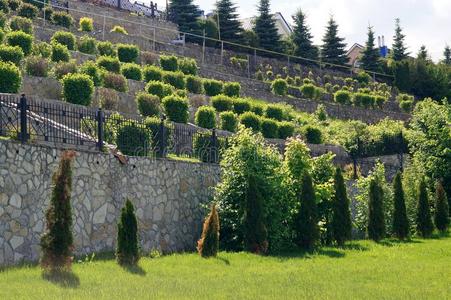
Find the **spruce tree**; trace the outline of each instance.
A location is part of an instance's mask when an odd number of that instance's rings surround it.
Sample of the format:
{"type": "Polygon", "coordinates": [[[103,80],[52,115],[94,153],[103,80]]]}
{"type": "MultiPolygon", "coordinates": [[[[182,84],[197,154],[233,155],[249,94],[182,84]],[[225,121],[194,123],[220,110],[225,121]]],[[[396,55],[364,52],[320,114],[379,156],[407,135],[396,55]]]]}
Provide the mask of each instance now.
{"type": "Polygon", "coordinates": [[[379,50],[375,45],[375,41],[374,32],[371,26],[369,26],[368,29],[368,34],[366,43],[365,48],[363,51],[360,61],[362,65],[363,69],[376,72],[380,71],[381,63],[381,58],[379,50]]]}
{"type": "Polygon", "coordinates": [[[346,240],[349,240],[351,237],[352,223],[349,205],[349,200],[347,196],[346,188],[342,174],[341,168],[337,167],[335,172],[334,181],[334,186],[335,194],[332,201],[333,211],[332,219],[332,223],[333,235],[335,240],[339,246],[343,246],[346,240]]]}
{"type": "Polygon", "coordinates": [[[425,61],[429,60],[429,55],[425,45],[422,45],[420,48],[419,53],[418,51],[417,59],[425,61]]]}
{"type": "Polygon", "coordinates": [[[53,176],[53,185],[52,194],[49,207],[46,213],[46,230],[41,239],[40,245],[42,253],[41,262],[42,267],[50,271],[69,271],[71,266],[73,246],[72,221],[71,203],[72,175],[72,162],[75,152],[71,151],[66,151],[62,153],[58,169],[53,176]]]}
{"type": "Polygon", "coordinates": [[[421,237],[425,238],[430,237],[434,229],[431,217],[430,208],[427,191],[426,184],[424,178],[420,182],[418,194],[417,211],[416,223],[417,232],[421,237]]]}
{"type": "Polygon", "coordinates": [[[326,29],[326,32],[323,38],[323,44],[321,48],[321,55],[322,61],[338,65],[346,65],[348,62],[348,58],[346,55],[346,43],[344,42],[344,38],[338,37],[338,25],[335,21],[332,16],[331,16],[326,29]]]}
{"type": "Polygon", "coordinates": [[[393,38],[392,53],[392,57],[394,61],[400,61],[405,59],[408,57],[409,53],[407,52],[407,48],[404,43],[405,37],[406,36],[402,33],[402,29],[400,25],[400,20],[398,17],[395,22],[395,34],[393,38]]]}
{"type": "Polygon", "coordinates": [[[121,213],[120,221],[118,224],[117,243],[116,256],[117,260],[120,265],[136,265],[139,259],[138,234],[137,221],[134,210],[134,207],[130,200],[127,199],[124,207],[122,208],[121,213]]]}
{"type": "Polygon", "coordinates": [[[440,232],[446,232],[450,224],[449,209],[448,203],[445,191],[441,182],[437,182],[436,187],[436,196],[435,215],[434,217],[435,225],[440,232]]]}
{"type": "Polygon", "coordinates": [[[318,217],[317,206],[313,184],[311,176],[306,171],[301,180],[301,192],[298,197],[300,202],[299,209],[294,218],[294,227],[296,235],[296,239],[295,241],[298,246],[306,250],[312,250],[319,238],[318,217]]]}
{"type": "Polygon", "coordinates": [[[398,172],[395,177],[393,183],[394,202],[393,225],[392,231],[396,237],[402,240],[408,237],[409,233],[409,223],[407,215],[406,208],[404,192],[402,184],[402,176],[400,172],[398,172]]]}
{"type": "Polygon", "coordinates": [[[255,21],[254,28],[253,28],[258,38],[259,43],[259,47],[268,50],[277,52],[281,52],[281,37],[278,32],[275,21],[272,14],[270,12],[270,7],[269,0],[260,0],[260,3],[258,7],[258,15],[255,21]]]}
{"type": "Polygon", "coordinates": [[[205,221],[203,225],[203,229],[201,238],[198,242],[197,248],[198,252],[201,256],[206,258],[211,257],[216,257],[219,247],[219,232],[220,228],[219,221],[219,217],[216,209],[216,205],[213,204],[210,212],[205,221]]]}
{"type": "MultiPolygon", "coordinates": [[[[201,17],[201,13],[198,7],[194,5],[192,0],[170,0],[168,8],[168,16],[169,20],[178,25],[180,31],[183,32],[199,35],[202,35],[198,19],[201,17]]],[[[196,41],[199,39],[190,36],[186,36],[186,41],[196,41]]]]}
{"type": "Polygon", "coordinates": [[[443,63],[447,65],[450,65],[451,67],[451,49],[449,45],[446,45],[445,49],[443,55],[444,53],[444,58],[443,63]]]}
{"type": "Polygon", "coordinates": [[[385,226],[383,204],[383,191],[379,183],[376,179],[371,179],[369,187],[369,198],[368,205],[369,209],[368,218],[368,237],[376,242],[381,240],[385,235],[385,226]]]}
{"type": "Polygon", "coordinates": [[[306,19],[305,15],[300,8],[293,17],[294,24],[292,33],[291,38],[295,46],[294,55],[313,60],[318,60],[319,53],[318,48],[314,46],[312,41],[313,37],[311,33],[309,28],[306,23],[306,19]]]}
{"type": "Polygon", "coordinates": [[[218,0],[216,3],[216,13],[217,21],[219,18],[219,27],[218,25],[220,39],[226,41],[233,42],[238,44],[243,42],[243,34],[244,30],[241,23],[239,19],[239,15],[237,12],[237,7],[233,4],[231,0],[218,0]]]}

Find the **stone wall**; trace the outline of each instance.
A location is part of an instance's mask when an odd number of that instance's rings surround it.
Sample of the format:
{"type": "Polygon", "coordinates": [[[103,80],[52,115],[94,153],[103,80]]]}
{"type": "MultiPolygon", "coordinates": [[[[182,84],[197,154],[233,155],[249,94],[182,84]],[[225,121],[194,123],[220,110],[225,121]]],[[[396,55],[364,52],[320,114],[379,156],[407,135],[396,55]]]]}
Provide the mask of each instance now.
{"type": "MultiPolygon", "coordinates": [[[[200,205],[211,198],[212,187],[219,181],[220,171],[217,165],[164,160],[154,160],[147,158],[129,158],[127,165],[122,165],[111,155],[102,153],[78,152],[74,162],[72,200],[75,241],[75,254],[81,255],[93,252],[114,250],[115,244],[117,223],[124,201],[127,197],[135,204],[139,227],[140,245],[145,252],[155,248],[165,252],[193,250],[200,233],[204,212],[200,205]]],[[[39,243],[40,237],[45,228],[45,211],[48,206],[51,193],[51,177],[59,162],[60,150],[34,145],[24,145],[11,141],[0,141],[0,265],[9,265],[23,261],[36,261],[40,256],[39,243]]]]}

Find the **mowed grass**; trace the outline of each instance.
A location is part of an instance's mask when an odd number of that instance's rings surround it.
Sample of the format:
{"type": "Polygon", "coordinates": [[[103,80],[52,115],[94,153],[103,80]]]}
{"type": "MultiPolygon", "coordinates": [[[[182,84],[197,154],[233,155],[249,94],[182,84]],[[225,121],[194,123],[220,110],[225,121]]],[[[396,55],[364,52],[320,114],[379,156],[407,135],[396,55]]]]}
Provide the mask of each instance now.
{"type": "Polygon", "coordinates": [[[45,278],[38,266],[10,268],[0,272],[0,299],[205,299],[408,299],[451,299],[451,237],[439,239],[416,240],[406,243],[400,243],[390,240],[378,244],[367,241],[351,242],[345,249],[325,248],[313,254],[292,253],[287,255],[262,257],[246,253],[220,253],[217,259],[203,259],[195,254],[178,254],[156,258],[142,258],[137,269],[122,269],[111,259],[99,260],[88,263],[75,263],[73,267],[73,275],[63,278],[45,278]]]}

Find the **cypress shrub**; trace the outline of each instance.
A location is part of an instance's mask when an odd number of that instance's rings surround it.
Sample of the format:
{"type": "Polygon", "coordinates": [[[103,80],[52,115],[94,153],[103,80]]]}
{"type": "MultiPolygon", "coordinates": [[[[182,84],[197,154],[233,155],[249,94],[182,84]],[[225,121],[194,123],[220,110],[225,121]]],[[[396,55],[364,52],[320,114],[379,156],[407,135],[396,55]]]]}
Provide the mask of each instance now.
{"type": "Polygon", "coordinates": [[[369,192],[368,209],[369,207],[368,216],[368,227],[367,229],[369,238],[377,242],[384,238],[385,234],[385,229],[383,203],[383,191],[380,185],[376,179],[371,179],[369,187],[369,192]]]}
{"type": "Polygon", "coordinates": [[[18,93],[22,83],[22,78],[21,73],[18,67],[11,63],[0,61],[0,93],[18,93]]]}
{"type": "Polygon", "coordinates": [[[404,192],[402,184],[402,176],[400,172],[398,172],[395,177],[393,183],[394,203],[393,224],[392,231],[394,235],[398,238],[402,240],[408,237],[409,233],[409,221],[407,216],[405,200],[404,192]]]}
{"type": "Polygon", "coordinates": [[[219,233],[220,227],[219,220],[219,216],[216,209],[216,205],[214,203],[209,214],[205,220],[203,225],[203,229],[201,237],[197,244],[197,248],[198,252],[201,256],[205,258],[212,257],[216,257],[219,249],[219,233]]]}
{"type": "Polygon", "coordinates": [[[9,24],[11,31],[22,31],[28,34],[33,34],[33,25],[31,20],[23,17],[17,16],[13,16],[10,21],[9,24]]]}
{"type": "Polygon", "coordinates": [[[252,103],[251,106],[251,111],[256,114],[260,116],[264,116],[263,115],[265,111],[266,107],[264,104],[258,103],[252,103]]]}
{"type": "Polygon", "coordinates": [[[74,22],[74,21],[73,17],[69,14],[65,12],[59,11],[57,11],[52,14],[51,21],[55,25],[64,27],[68,29],[73,26],[74,22]]]}
{"type": "Polygon", "coordinates": [[[122,208],[121,213],[120,222],[118,223],[117,244],[116,254],[117,262],[121,265],[135,265],[138,263],[139,259],[138,232],[138,224],[133,205],[129,199],[127,199],[124,207],[122,208]]]}
{"type": "Polygon", "coordinates": [[[121,66],[121,73],[125,78],[133,80],[140,81],[142,80],[142,76],[141,67],[138,65],[134,63],[126,63],[121,66]]]}
{"type": "Polygon", "coordinates": [[[61,44],[54,44],[52,45],[51,60],[54,62],[68,62],[70,58],[70,54],[66,46],[65,46],[61,44]]]}
{"type": "Polygon", "coordinates": [[[170,71],[174,72],[178,70],[178,61],[177,57],[172,55],[170,56],[165,55],[161,55],[160,58],[160,65],[162,69],[166,71],[170,71]]]}
{"type": "Polygon", "coordinates": [[[279,138],[282,139],[286,139],[293,136],[295,127],[293,123],[287,121],[283,121],[278,123],[278,128],[279,138]]]}
{"type": "Polygon", "coordinates": [[[311,125],[307,125],[303,127],[302,131],[307,143],[316,144],[321,144],[322,140],[322,134],[321,129],[315,126],[311,125]]]}
{"type": "Polygon", "coordinates": [[[340,91],[335,92],[334,97],[335,102],[342,104],[347,104],[351,103],[351,93],[348,91],[342,90],[338,90],[340,91]]]}
{"type": "Polygon", "coordinates": [[[171,95],[173,92],[173,88],[171,85],[167,84],[157,81],[149,81],[145,88],[146,91],[150,94],[158,96],[161,100],[167,96],[171,95]]]}
{"type": "Polygon", "coordinates": [[[240,122],[247,128],[251,128],[254,132],[258,132],[261,131],[261,117],[256,114],[252,112],[244,112],[240,117],[240,122]]]}
{"type": "Polygon", "coordinates": [[[195,94],[202,94],[204,93],[202,79],[196,76],[195,76],[190,75],[185,77],[186,84],[186,88],[188,91],[189,92],[195,94]]]}
{"type": "Polygon", "coordinates": [[[150,65],[146,65],[143,69],[143,75],[145,82],[154,81],[160,81],[162,80],[163,72],[160,68],[150,65]]]}
{"type": "Polygon", "coordinates": [[[446,232],[448,228],[450,223],[449,212],[449,208],[447,199],[445,191],[441,182],[437,182],[436,186],[435,201],[436,199],[435,210],[435,215],[434,217],[435,225],[440,232],[444,233],[446,232]]]}
{"type": "Polygon", "coordinates": [[[239,115],[251,110],[251,104],[246,99],[238,98],[234,98],[233,101],[233,111],[237,114],[239,115]]]}
{"type": "Polygon", "coordinates": [[[183,59],[178,59],[178,69],[186,75],[197,75],[198,67],[197,69],[197,64],[195,60],[191,58],[181,58],[183,59]]]}
{"type": "Polygon", "coordinates": [[[81,17],[79,21],[79,31],[88,32],[90,32],[94,30],[93,21],[93,19],[88,17],[81,17]]]}
{"type": "Polygon", "coordinates": [[[17,46],[0,45],[0,60],[4,62],[10,62],[18,66],[19,66],[21,62],[24,57],[24,54],[21,48],[17,46]]]}
{"type": "Polygon", "coordinates": [[[131,63],[135,63],[138,61],[139,53],[139,49],[137,46],[128,44],[118,44],[116,48],[117,48],[117,55],[120,62],[131,63]]]}
{"type": "Polygon", "coordinates": [[[189,117],[189,113],[188,109],[189,107],[187,99],[182,98],[175,96],[168,96],[163,99],[162,104],[165,112],[169,120],[173,122],[180,123],[187,123],[189,117]]]}
{"type": "Polygon", "coordinates": [[[97,65],[100,67],[101,67],[110,72],[116,73],[120,73],[120,66],[121,68],[120,62],[117,58],[108,56],[100,56],[96,61],[97,65]]]}
{"type": "Polygon", "coordinates": [[[101,41],[97,43],[97,50],[100,56],[108,56],[115,57],[117,53],[112,43],[108,41],[101,41]]]}
{"type": "Polygon", "coordinates": [[[434,229],[431,216],[430,208],[427,191],[426,184],[423,177],[420,182],[419,187],[417,199],[418,199],[417,206],[416,226],[417,232],[421,237],[425,238],[430,237],[434,229]]]}
{"type": "Polygon", "coordinates": [[[90,54],[96,54],[97,47],[96,46],[97,40],[94,38],[87,36],[83,36],[79,39],[78,44],[78,50],[83,53],[90,54]]]}
{"type": "Polygon", "coordinates": [[[67,74],[62,78],[63,92],[64,98],[68,103],[78,104],[82,105],[89,106],[91,102],[94,89],[94,85],[91,79],[88,75],[82,74],[67,74]]]}
{"type": "Polygon", "coordinates": [[[51,43],[57,43],[66,46],[68,50],[75,50],[75,47],[76,39],[74,34],[70,32],[62,31],[58,31],[53,34],[53,35],[51,39],[51,43]]]}
{"type": "Polygon", "coordinates": [[[33,36],[24,32],[20,31],[14,31],[16,32],[11,32],[6,35],[6,40],[8,45],[13,46],[19,46],[22,50],[25,56],[27,56],[31,53],[32,49],[33,40],[33,36]]]}
{"type": "Polygon", "coordinates": [[[110,88],[115,90],[119,92],[127,92],[128,90],[128,83],[126,78],[122,75],[111,72],[105,72],[102,77],[103,85],[106,88],[110,88]]]}
{"type": "Polygon", "coordinates": [[[274,104],[269,104],[266,106],[265,115],[268,118],[274,119],[278,121],[282,121],[284,118],[284,109],[280,105],[274,104]]]}
{"type": "Polygon", "coordinates": [[[162,81],[173,86],[174,88],[183,90],[186,87],[185,78],[184,74],[181,72],[163,72],[162,81]]]}
{"type": "Polygon", "coordinates": [[[227,96],[223,95],[218,95],[211,98],[211,100],[212,106],[219,112],[228,111],[232,110],[233,106],[233,99],[227,96]]]}
{"type": "Polygon", "coordinates": [[[46,213],[46,230],[41,239],[40,244],[42,253],[41,260],[41,265],[45,270],[53,271],[70,270],[72,259],[73,242],[72,225],[71,197],[72,181],[72,162],[75,152],[70,151],[63,152],[59,166],[53,177],[53,188],[49,207],[46,213]]]}
{"type": "Polygon", "coordinates": [[[216,127],[216,112],[214,108],[210,106],[203,106],[199,107],[195,115],[195,124],[203,128],[212,129],[216,127]]]}
{"type": "Polygon", "coordinates": [[[303,84],[300,88],[300,90],[303,96],[310,99],[314,99],[315,98],[316,90],[317,89],[314,84],[309,83],[307,84],[303,84]]]}
{"type": "Polygon", "coordinates": [[[210,79],[204,79],[203,81],[203,85],[205,92],[206,95],[211,96],[215,96],[221,94],[223,89],[223,82],[221,81],[210,79]]]}
{"type": "Polygon", "coordinates": [[[278,132],[278,126],[277,121],[267,118],[262,118],[261,121],[261,131],[264,137],[267,138],[277,138],[279,137],[278,132]]]}
{"type": "Polygon", "coordinates": [[[146,127],[142,125],[132,121],[128,121],[123,123],[118,126],[116,134],[116,144],[118,148],[124,155],[135,156],[147,156],[151,148],[151,143],[149,131],[146,127]]]}
{"type": "Polygon", "coordinates": [[[241,86],[240,83],[236,82],[225,82],[223,86],[223,93],[228,96],[231,97],[239,97],[240,95],[241,86]]]}
{"type": "Polygon", "coordinates": [[[141,115],[145,117],[159,116],[160,114],[160,99],[158,96],[145,93],[146,92],[141,92],[137,94],[136,99],[138,109],[141,115]]]}
{"type": "Polygon", "coordinates": [[[224,111],[226,112],[222,112],[219,114],[220,124],[220,128],[221,130],[225,130],[231,132],[235,132],[237,131],[238,123],[238,119],[237,115],[230,111],[224,111]]]}
{"type": "Polygon", "coordinates": [[[17,14],[22,17],[29,18],[27,19],[32,19],[36,18],[39,12],[37,8],[33,5],[28,3],[22,3],[19,7],[17,11],[17,14]]]}
{"type": "Polygon", "coordinates": [[[334,179],[334,196],[332,200],[332,228],[334,240],[336,241],[339,246],[343,246],[346,240],[351,239],[352,224],[350,211],[349,204],[349,200],[347,196],[346,188],[342,174],[341,168],[337,167],[335,172],[334,179]]]}
{"type": "Polygon", "coordinates": [[[101,86],[102,84],[102,75],[98,67],[93,61],[89,60],[88,59],[80,68],[80,73],[84,74],[89,75],[95,86],[101,86]]]}
{"type": "Polygon", "coordinates": [[[271,88],[274,94],[281,96],[285,96],[287,94],[288,90],[288,85],[286,81],[286,80],[280,78],[274,80],[271,85],[271,88]]]}

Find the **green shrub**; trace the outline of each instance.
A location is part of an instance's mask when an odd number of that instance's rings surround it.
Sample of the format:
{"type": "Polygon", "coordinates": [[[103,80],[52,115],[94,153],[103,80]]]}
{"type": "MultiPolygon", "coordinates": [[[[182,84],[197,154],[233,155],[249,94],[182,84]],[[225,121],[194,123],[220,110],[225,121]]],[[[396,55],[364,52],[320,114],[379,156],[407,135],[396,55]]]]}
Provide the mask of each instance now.
{"type": "Polygon", "coordinates": [[[18,9],[22,1],[20,0],[7,0],[7,4],[8,4],[10,10],[15,11],[18,9]]]}
{"type": "Polygon", "coordinates": [[[144,117],[160,116],[160,98],[157,96],[149,94],[144,92],[137,93],[136,100],[139,112],[144,117]]]}
{"type": "Polygon", "coordinates": [[[233,98],[223,95],[218,95],[213,97],[212,96],[211,101],[212,105],[218,112],[229,111],[233,109],[233,98]]]}
{"type": "Polygon", "coordinates": [[[165,157],[167,147],[170,146],[171,136],[171,127],[167,122],[163,122],[164,132],[164,136],[161,136],[162,131],[161,130],[162,120],[157,117],[146,117],[144,123],[146,128],[150,131],[152,144],[152,148],[153,154],[157,157],[165,157]],[[162,146],[162,140],[164,138],[163,144],[162,146]]]}
{"type": "Polygon", "coordinates": [[[159,68],[154,66],[148,65],[146,65],[143,69],[143,75],[145,82],[154,81],[161,81],[163,76],[163,71],[159,68]]]}
{"type": "Polygon", "coordinates": [[[161,100],[167,96],[171,95],[173,92],[173,88],[171,85],[167,84],[157,81],[149,81],[146,86],[145,88],[148,93],[154,95],[158,96],[161,100]]]}
{"type": "Polygon", "coordinates": [[[6,35],[6,39],[7,43],[11,46],[19,46],[22,50],[25,56],[27,56],[31,53],[33,41],[33,36],[24,32],[20,31],[14,31],[16,32],[11,32],[6,35]]]}
{"type": "Polygon", "coordinates": [[[240,95],[241,86],[240,83],[236,82],[225,82],[223,86],[223,94],[224,94],[230,97],[239,97],[240,95]]]}
{"type": "Polygon", "coordinates": [[[294,81],[294,83],[295,85],[300,87],[302,84],[303,83],[301,77],[299,76],[295,76],[294,81]]]}
{"type": "Polygon", "coordinates": [[[368,211],[368,225],[367,230],[369,238],[375,241],[381,240],[385,235],[385,222],[383,196],[383,189],[378,180],[374,179],[371,179],[369,188],[368,211]]]}
{"type": "Polygon", "coordinates": [[[244,112],[240,117],[240,121],[245,127],[250,128],[255,132],[259,132],[261,129],[261,119],[259,116],[252,112],[244,112]]]}
{"type": "Polygon", "coordinates": [[[255,78],[258,80],[262,81],[264,80],[264,76],[262,71],[260,70],[258,70],[255,74],[255,78]]]}
{"type": "Polygon", "coordinates": [[[351,103],[351,93],[348,91],[342,90],[338,90],[340,91],[335,92],[334,97],[335,102],[342,104],[347,104],[351,103]]]}
{"type": "Polygon", "coordinates": [[[412,111],[413,107],[413,101],[409,100],[404,100],[400,102],[399,101],[399,106],[403,112],[404,112],[408,113],[412,111]]]}
{"type": "Polygon", "coordinates": [[[195,115],[195,124],[203,128],[211,129],[216,127],[216,112],[214,108],[210,106],[203,106],[199,107],[195,115]]]}
{"type": "Polygon", "coordinates": [[[251,106],[250,102],[245,99],[241,98],[233,98],[233,111],[237,114],[239,115],[251,110],[251,106]]]}
{"type": "Polygon", "coordinates": [[[18,16],[13,16],[15,17],[12,17],[9,23],[10,29],[13,31],[22,31],[29,34],[33,34],[33,25],[31,20],[30,19],[18,16]]]}
{"type": "Polygon", "coordinates": [[[437,229],[442,233],[446,233],[449,227],[450,223],[449,211],[449,207],[447,198],[446,193],[441,182],[440,181],[436,183],[435,202],[435,207],[434,222],[437,229]]]}
{"type": "Polygon", "coordinates": [[[128,32],[121,26],[116,25],[109,31],[112,33],[116,33],[126,35],[128,35],[128,32]]]}
{"type": "Polygon", "coordinates": [[[353,101],[354,105],[358,106],[362,106],[366,108],[373,107],[375,102],[375,97],[372,95],[364,93],[355,93],[353,96],[353,101]]]}
{"type": "Polygon", "coordinates": [[[300,90],[303,96],[309,99],[313,99],[315,98],[316,90],[317,89],[315,85],[308,83],[310,84],[303,84],[300,88],[300,90]]]}
{"type": "Polygon", "coordinates": [[[315,114],[316,118],[320,121],[326,121],[328,117],[327,110],[326,112],[326,108],[323,104],[319,104],[316,109],[315,114]]]}
{"type": "Polygon", "coordinates": [[[286,139],[293,136],[295,128],[294,124],[290,122],[286,121],[284,121],[278,123],[278,134],[280,139],[286,139]]]}
{"type": "Polygon", "coordinates": [[[308,125],[303,127],[303,134],[307,142],[307,143],[316,144],[321,144],[322,140],[322,134],[321,130],[317,127],[310,125],[308,125]]]}
{"type": "Polygon", "coordinates": [[[165,55],[161,55],[160,58],[160,65],[162,69],[166,71],[170,71],[174,72],[178,70],[178,61],[177,57],[172,55],[170,56],[165,55]]]}
{"type": "Polygon", "coordinates": [[[25,65],[25,69],[27,74],[32,76],[43,77],[47,77],[48,75],[49,63],[47,59],[39,56],[29,56],[26,60],[25,65]]]}
{"type": "Polygon", "coordinates": [[[76,39],[74,34],[70,32],[64,31],[58,31],[53,34],[53,35],[51,39],[51,43],[58,43],[67,47],[68,50],[75,50],[75,47],[76,39]]]}
{"type": "Polygon", "coordinates": [[[288,85],[286,81],[286,80],[280,78],[274,80],[271,85],[271,88],[274,94],[281,96],[285,96],[287,94],[288,90],[288,85]]]}
{"type": "Polygon", "coordinates": [[[398,239],[402,240],[408,237],[410,229],[409,222],[407,215],[405,199],[405,195],[402,183],[402,175],[399,171],[395,177],[393,181],[393,197],[394,206],[392,228],[392,232],[398,239]]]}
{"type": "Polygon", "coordinates": [[[97,40],[94,38],[88,36],[84,36],[80,38],[78,42],[78,50],[83,53],[90,54],[96,54],[96,46],[97,40]]]}
{"type": "Polygon", "coordinates": [[[84,63],[80,68],[80,73],[90,76],[95,86],[101,86],[102,84],[102,76],[101,72],[98,67],[94,62],[89,60],[84,63]]]}
{"type": "Polygon", "coordinates": [[[369,84],[371,80],[371,76],[367,73],[364,71],[360,71],[355,77],[357,81],[361,84],[369,84]]]}
{"type": "Polygon", "coordinates": [[[221,94],[223,89],[223,83],[224,82],[211,79],[204,79],[203,81],[203,85],[206,95],[211,96],[215,96],[221,94]]]}
{"type": "Polygon", "coordinates": [[[384,104],[387,100],[387,98],[383,96],[377,95],[374,96],[375,104],[376,106],[380,108],[382,108],[384,104]]]}
{"type": "Polygon", "coordinates": [[[261,131],[264,137],[267,138],[278,138],[278,125],[276,121],[271,119],[266,118],[262,118],[261,121],[261,131]]]}
{"type": "Polygon", "coordinates": [[[91,79],[88,75],[82,74],[68,74],[63,77],[62,81],[63,89],[64,100],[70,103],[84,105],[89,106],[91,102],[94,90],[94,85],[91,79]]]}
{"type": "Polygon", "coordinates": [[[121,73],[125,78],[138,81],[141,81],[142,79],[141,67],[138,65],[134,63],[126,63],[121,66],[121,73]]]}
{"type": "Polygon", "coordinates": [[[238,118],[236,114],[230,111],[224,111],[226,112],[222,112],[219,114],[220,124],[220,128],[221,130],[225,130],[231,132],[236,132],[238,127],[238,118]]]}
{"type": "Polygon", "coordinates": [[[124,265],[133,266],[137,264],[139,260],[138,231],[138,224],[136,216],[134,210],[133,204],[127,199],[124,207],[122,208],[121,213],[120,221],[118,224],[117,243],[116,256],[117,260],[120,265],[124,265]]]}
{"type": "Polygon", "coordinates": [[[174,88],[179,89],[185,89],[186,84],[185,81],[185,75],[181,72],[173,72],[165,71],[167,72],[163,72],[162,81],[173,86],[174,88]]]}
{"type": "Polygon", "coordinates": [[[0,12],[2,12],[6,14],[9,13],[9,6],[7,1],[5,0],[0,0],[0,12]]]}
{"type": "Polygon", "coordinates": [[[188,58],[181,58],[183,59],[178,59],[178,67],[179,71],[180,71],[186,75],[197,75],[197,70],[198,70],[196,61],[194,59],[188,58]]]}
{"type": "Polygon", "coordinates": [[[167,96],[163,99],[162,103],[164,110],[169,120],[178,123],[187,123],[189,115],[188,108],[189,107],[187,99],[185,99],[175,96],[167,96]]]}
{"type": "Polygon", "coordinates": [[[269,104],[266,106],[265,115],[268,118],[274,119],[278,121],[280,121],[284,120],[284,109],[281,105],[273,104],[269,104]]]}
{"type": "Polygon", "coordinates": [[[0,11],[0,29],[5,29],[7,23],[7,19],[4,13],[0,11]]]}
{"type": "Polygon", "coordinates": [[[151,142],[149,130],[145,126],[132,121],[127,122],[123,122],[120,126],[119,124],[116,135],[116,144],[118,148],[124,155],[133,156],[147,156],[151,149],[151,142]]]}
{"type": "Polygon", "coordinates": [[[24,17],[30,19],[32,19],[36,18],[39,12],[37,8],[33,5],[26,3],[22,3],[18,9],[18,11],[17,12],[19,16],[24,17]]]}
{"type": "Polygon", "coordinates": [[[189,75],[185,77],[186,84],[186,88],[190,93],[197,94],[202,94],[204,93],[202,79],[196,76],[189,75]]]}
{"type": "Polygon", "coordinates": [[[334,195],[332,199],[332,219],[331,224],[333,236],[334,239],[341,248],[344,245],[345,241],[351,239],[352,227],[352,222],[350,210],[350,202],[346,191],[346,187],[342,173],[341,168],[337,166],[334,176],[334,195]]]}
{"type": "Polygon", "coordinates": [[[45,21],[46,20],[50,22],[52,21],[52,18],[54,11],[51,6],[46,6],[43,11],[43,17],[45,17],[45,21]]]}
{"type": "Polygon", "coordinates": [[[51,60],[54,62],[58,62],[63,61],[68,62],[70,58],[70,54],[69,51],[66,46],[65,46],[61,44],[53,44],[52,47],[51,60]]]}
{"type": "Polygon", "coordinates": [[[187,94],[186,90],[175,90],[174,94],[177,96],[181,97],[182,98],[187,98],[188,94],[187,94]]]}
{"type": "Polygon", "coordinates": [[[159,61],[159,55],[155,53],[147,51],[142,51],[141,54],[141,63],[144,65],[158,65],[159,61]]]}
{"type": "Polygon", "coordinates": [[[122,75],[111,72],[105,72],[102,79],[103,81],[103,85],[104,87],[113,89],[119,92],[127,92],[128,90],[128,86],[127,79],[122,75]]]}
{"type": "Polygon", "coordinates": [[[120,62],[117,58],[108,56],[100,56],[96,61],[97,65],[107,71],[116,73],[120,73],[120,62]]]}
{"type": "Polygon", "coordinates": [[[101,41],[97,43],[97,50],[100,56],[110,56],[115,57],[117,54],[115,49],[112,43],[108,41],[101,41]]]}
{"type": "Polygon", "coordinates": [[[205,258],[212,257],[216,257],[219,249],[219,217],[216,209],[216,205],[213,203],[211,211],[205,220],[201,237],[197,244],[197,248],[198,252],[201,256],[205,258]]]}
{"type": "Polygon", "coordinates": [[[11,63],[5,62],[0,61],[0,93],[18,93],[22,83],[22,78],[21,73],[17,66],[11,63]]]}
{"type": "Polygon", "coordinates": [[[21,62],[24,57],[24,54],[21,48],[17,46],[0,45],[0,60],[6,62],[10,62],[18,66],[19,66],[21,62]]]}
{"type": "Polygon", "coordinates": [[[50,58],[52,53],[52,46],[49,44],[45,42],[41,42],[37,43],[34,43],[33,45],[32,54],[36,56],[40,56],[46,58],[50,58]]]}
{"type": "Polygon", "coordinates": [[[88,32],[94,31],[93,30],[94,28],[93,23],[93,19],[88,17],[81,17],[79,21],[79,31],[88,32]]]}
{"type": "Polygon", "coordinates": [[[26,3],[30,4],[34,6],[40,10],[44,7],[44,6],[49,4],[49,0],[23,0],[22,3],[26,3]]]}
{"type": "Polygon", "coordinates": [[[418,189],[417,198],[416,226],[416,230],[419,235],[424,238],[428,238],[432,235],[434,228],[433,224],[430,210],[430,206],[426,184],[424,178],[421,178],[418,189]]]}
{"type": "Polygon", "coordinates": [[[210,163],[218,163],[220,158],[221,144],[221,140],[219,139],[215,140],[217,141],[216,145],[213,144],[213,140],[212,135],[209,131],[205,133],[200,133],[195,135],[193,139],[193,148],[195,157],[203,162],[210,163]]]}
{"type": "Polygon", "coordinates": [[[256,114],[260,116],[263,116],[266,109],[266,106],[260,103],[252,103],[251,106],[251,111],[256,114]]]}
{"type": "Polygon", "coordinates": [[[52,16],[51,22],[56,25],[59,26],[66,27],[64,28],[69,28],[73,26],[74,22],[74,21],[71,15],[65,12],[63,12],[57,11],[53,13],[52,16]]]}
{"type": "Polygon", "coordinates": [[[138,61],[139,53],[139,49],[136,45],[124,44],[117,44],[116,49],[117,47],[117,54],[120,61],[123,62],[135,63],[138,61]]]}
{"type": "Polygon", "coordinates": [[[77,73],[77,66],[75,62],[76,61],[70,61],[68,62],[60,62],[54,66],[54,71],[53,69],[54,76],[58,79],[62,79],[65,75],[69,74],[73,74],[77,73]]]}

